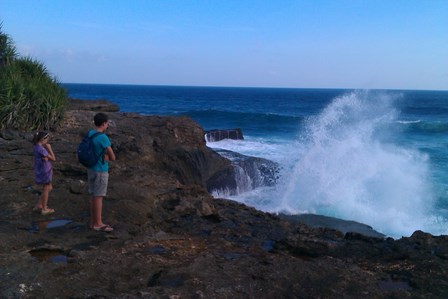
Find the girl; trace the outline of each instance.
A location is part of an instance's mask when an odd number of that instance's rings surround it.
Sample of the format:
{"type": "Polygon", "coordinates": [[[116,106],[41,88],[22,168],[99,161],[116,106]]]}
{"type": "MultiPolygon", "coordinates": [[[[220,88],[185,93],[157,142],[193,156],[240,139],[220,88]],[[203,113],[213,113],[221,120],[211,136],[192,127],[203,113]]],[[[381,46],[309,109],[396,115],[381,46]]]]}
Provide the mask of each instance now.
{"type": "Polygon", "coordinates": [[[36,132],[33,137],[34,164],[35,180],[36,184],[43,186],[43,190],[40,196],[37,204],[33,210],[36,211],[40,211],[42,215],[47,215],[55,212],[54,209],[48,208],[47,204],[49,194],[52,189],[52,179],[53,169],[51,161],[56,161],[56,159],[51,147],[52,146],[48,143],[49,137],[49,133],[45,132],[36,132]]]}

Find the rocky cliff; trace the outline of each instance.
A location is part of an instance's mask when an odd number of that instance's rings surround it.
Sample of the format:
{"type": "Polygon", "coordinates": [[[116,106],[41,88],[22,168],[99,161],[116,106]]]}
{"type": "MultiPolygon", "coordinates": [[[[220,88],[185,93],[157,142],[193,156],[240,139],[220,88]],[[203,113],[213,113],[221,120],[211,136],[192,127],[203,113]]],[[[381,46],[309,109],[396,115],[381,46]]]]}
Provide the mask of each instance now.
{"type": "Polygon", "coordinates": [[[53,133],[50,141],[57,157],[54,167],[54,189],[50,195],[49,203],[57,212],[47,217],[31,212],[39,192],[33,184],[32,146],[29,133],[3,130],[0,135],[0,298],[292,298],[443,298],[448,292],[448,236],[431,236],[418,230],[410,237],[397,240],[326,227],[311,227],[296,219],[268,214],[229,200],[213,199],[206,190],[211,179],[215,184],[217,173],[225,173],[232,163],[205,146],[203,129],[189,118],[149,116],[128,113],[108,112],[117,125],[108,131],[118,161],[111,162],[109,192],[103,208],[104,221],[114,226],[114,233],[107,234],[88,230],[88,200],[85,169],[76,160],[76,149],[81,137],[92,124],[93,115],[98,111],[118,111],[117,107],[104,102],[99,103],[89,102],[88,108],[80,101],[72,101],[62,126],[53,133]]]}

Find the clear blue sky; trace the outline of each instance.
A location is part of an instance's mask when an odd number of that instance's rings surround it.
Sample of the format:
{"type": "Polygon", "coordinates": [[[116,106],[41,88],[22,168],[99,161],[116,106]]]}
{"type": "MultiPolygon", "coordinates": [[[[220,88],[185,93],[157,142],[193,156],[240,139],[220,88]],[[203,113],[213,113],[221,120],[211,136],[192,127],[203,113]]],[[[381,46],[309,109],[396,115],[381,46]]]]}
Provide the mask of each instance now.
{"type": "Polygon", "coordinates": [[[311,1],[177,0],[0,0],[0,18],[3,22],[3,31],[12,37],[21,55],[30,56],[42,62],[59,81],[69,83],[108,83],[162,85],[290,87],[321,88],[448,89],[448,0],[346,0],[311,1]]]}

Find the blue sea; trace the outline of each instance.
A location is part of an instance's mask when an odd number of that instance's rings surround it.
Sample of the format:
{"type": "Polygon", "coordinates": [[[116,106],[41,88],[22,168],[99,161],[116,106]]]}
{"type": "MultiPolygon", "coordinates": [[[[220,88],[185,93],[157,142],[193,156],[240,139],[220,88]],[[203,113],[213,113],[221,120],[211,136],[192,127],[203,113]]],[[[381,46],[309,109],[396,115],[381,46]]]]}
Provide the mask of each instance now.
{"type": "Polygon", "coordinates": [[[206,143],[211,148],[231,150],[246,155],[261,157],[277,162],[281,167],[280,179],[274,187],[263,187],[230,196],[226,194],[213,194],[217,197],[227,197],[264,211],[289,214],[312,213],[362,222],[391,237],[409,236],[417,229],[437,235],[448,233],[448,91],[376,90],[257,88],[191,87],[81,84],[63,84],[70,97],[89,100],[106,99],[119,105],[122,112],[135,112],[147,115],[187,115],[202,126],[205,130],[239,128],[243,131],[244,140],[227,140],[206,143]]]}

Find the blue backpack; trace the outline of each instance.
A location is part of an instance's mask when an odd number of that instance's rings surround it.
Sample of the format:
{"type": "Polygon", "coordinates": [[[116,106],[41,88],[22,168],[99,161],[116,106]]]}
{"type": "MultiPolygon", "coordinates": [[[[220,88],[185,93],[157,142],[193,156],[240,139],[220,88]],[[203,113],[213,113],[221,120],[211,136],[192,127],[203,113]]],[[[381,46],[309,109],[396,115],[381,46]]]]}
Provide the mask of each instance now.
{"type": "Polygon", "coordinates": [[[99,156],[96,155],[93,140],[97,135],[104,134],[101,132],[96,132],[89,137],[89,134],[86,134],[86,135],[82,140],[78,147],[77,153],[79,162],[83,165],[87,167],[93,167],[99,160],[103,153],[99,156]]]}

